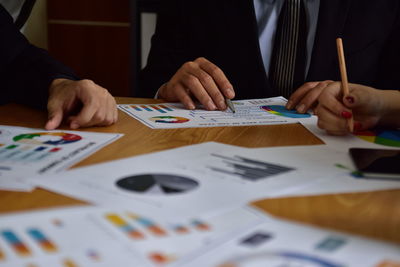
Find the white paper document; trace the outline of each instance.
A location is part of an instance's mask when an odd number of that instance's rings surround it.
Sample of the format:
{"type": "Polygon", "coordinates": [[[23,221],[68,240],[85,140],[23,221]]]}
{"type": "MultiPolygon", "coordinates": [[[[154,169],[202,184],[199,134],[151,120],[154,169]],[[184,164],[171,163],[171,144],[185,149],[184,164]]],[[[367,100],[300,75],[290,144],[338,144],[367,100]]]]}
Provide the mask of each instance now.
{"type": "Polygon", "coordinates": [[[368,130],[360,132],[356,132],[345,136],[335,136],[327,134],[324,130],[318,128],[317,123],[317,117],[313,117],[306,121],[304,120],[300,122],[310,131],[324,142],[330,147],[337,150],[342,151],[348,152],[348,149],[352,147],[365,148],[390,149],[400,149],[400,130],[394,130],[396,129],[388,130],[381,129],[379,130],[368,130]]]}
{"type": "Polygon", "coordinates": [[[290,158],[290,152],[277,156],[275,149],[266,158],[258,158],[242,157],[241,154],[250,149],[214,143],[207,143],[197,145],[101,164],[66,172],[61,174],[35,178],[31,181],[47,189],[97,204],[111,206],[122,206],[135,209],[145,214],[156,214],[160,216],[165,216],[173,214],[177,216],[186,216],[235,207],[246,204],[252,200],[279,195],[293,188],[300,188],[320,178],[320,173],[307,169],[311,164],[304,166],[296,162],[296,158],[290,158]]]}
{"type": "Polygon", "coordinates": [[[50,131],[44,131],[46,130],[0,125],[0,188],[20,190],[31,189],[32,185],[26,184],[25,179],[30,176],[56,173],[69,167],[83,158],[88,156],[99,149],[121,137],[121,134],[111,134],[71,131],[58,130],[50,131]]]}
{"type": "Polygon", "coordinates": [[[400,265],[400,246],[371,240],[337,232],[320,229],[276,219],[270,217],[259,225],[248,229],[234,236],[229,236],[218,244],[210,245],[208,250],[191,255],[174,266],[211,267],[309,267],[395,267],[400,265]]]}
{"type": "Polygon", "coordinates": [[[236,230],[259,224],[265,218],[259,213],[249,208],[239,208],[217,216],[201,215],[192,218],[178,219],[172,216],[163,220],[156,219],[142,215],[131,210],[117,209],[106,209],[94,207],[78,207],[73,208],[33,212],[10,215],[0,216],[0,266],[15,267],[97,267],[124,266],[149,267],[166,266],[200,250],[206,248],[208,244],[225,235],[238,232],[236,230]]]}
{"type": "Polygon", "coordinates": [[[187,110],[182,104],[178,103],[148,104],[130,104],[118,105],[120,109],[149,127],[155,129],[186,128],[205,127],[240,126],[281,124],[296,123],[300,120],[306,120],[310,118],[311,114],[300,114],[295,111],[286,109],[285,105],[288,101],[282,97],[275,97],[273,98],[232,101],[236,112],[234,113],[228,109],[225,111],[210,111],[200,108],[193,110],[187,110]]]}

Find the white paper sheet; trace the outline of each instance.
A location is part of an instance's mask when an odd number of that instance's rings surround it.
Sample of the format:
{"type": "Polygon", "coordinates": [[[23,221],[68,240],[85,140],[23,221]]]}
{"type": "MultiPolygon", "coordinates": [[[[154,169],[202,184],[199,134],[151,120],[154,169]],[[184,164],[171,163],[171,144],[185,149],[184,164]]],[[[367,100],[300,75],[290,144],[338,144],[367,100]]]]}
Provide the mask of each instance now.
{"type": "Polygon", "coordinates": [[[344,136],[333,136],[328,134],[317,126],[317,117],[314,116],[308,120],[304,120],[300,121],[305,127],[324,142],[330,147],[337,150],[347,152],[349,148],[353,147],[366,148],[400,149],[400,130],[371,130],[348,135],[344,136]]]}
{"type": "Polygon", "coordinates": [[[272,151],[269,158],[265,160],[261,159],[240,158],[241,154],[249,149],[214,143],[208,143],[121,160],[74,170],[55,176],[38,177],[35,182],[45,188],[51,190],[101,205],[122,206],[133,208],[145,214],[155,214],[166,216],[172,213],[177,216],[186,216],[243,205],[253,200],[278,195],[282,192],[290,191],[290,188],[299,188],[320,178],[320,173],[306,170],[308,166],[301,166],[295,162],[297,158],[290,158],[290,153],[276,157],[276,150],[272,151]]]}
{"type": "Polygon", "coordinates": [[[208,250],[191,255],[174,266],[209,267],[293,267],[373,267],[400,266],[400,246],[390,244],[353,236],[347,234],[320,229],[271,218],[265,218],[264,223],[241,232],[234,237],[230,236],[216,244],[210,245],[208,250]]]}
{"type": "Polygon", "coordinates": [[[26,266],[55,267],[127,266],[144,267],[166,266],[200,249],[204,249],[210,243],[224,235],[228,235],[244,227],[250,227],[261,222],[265,218],[261,214],[249,208],[239,208],[217,216],[199,215],[194,218],[178,219],[171,217],[164,220],[157,220],[150,217],[145,217],[131,210],[117,209],[105,209],[94,207],[78,207],[74,208],[24,213],[12,215],[0,216],[0,266],[26,266]]]}
{"type": "Polygon", "coordinates": [[[119,105],[120,109],[149,127],[155,129],[180,128],[209,127],[236,126],[261,125],[279,124],[296,123],[300,120],[306,120],[312,116],[308,114],[299,114],[295,111],[289,111],[285,109],[286,99],[282,97],[275,97],[273,98],[233,101],[236,112],[234,113],[228,109],[225,111],[209,111],[205,110],[200,107],[194,110],[186,110],[182,104],[178,103],[148,104],[129,104],[119,105]]]}
{"type": "Polygon", "coordinates": [[[87,156],[122,136],[121,134],[109,134],[60,130],[48,131],[37,129],[18,127],[0,125],[0,188],[25,191],[33,188],[31,184],[25,182],[26,177],[41,174],[55,173],[65,169],[87,156]]]}

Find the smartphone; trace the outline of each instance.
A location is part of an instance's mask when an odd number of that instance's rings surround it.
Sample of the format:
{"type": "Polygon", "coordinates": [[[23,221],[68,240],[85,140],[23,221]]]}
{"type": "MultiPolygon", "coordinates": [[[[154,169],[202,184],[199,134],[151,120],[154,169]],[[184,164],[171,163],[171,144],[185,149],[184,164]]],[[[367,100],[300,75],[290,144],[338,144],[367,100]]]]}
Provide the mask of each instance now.
{"type": "Polygon", "coordinates": [[[400,150],[388,149],[377,149],[355,148],[350,148],[349,151],[351,157],[357,169],[365,178],[398,179],[400,182],[400,150]]]}

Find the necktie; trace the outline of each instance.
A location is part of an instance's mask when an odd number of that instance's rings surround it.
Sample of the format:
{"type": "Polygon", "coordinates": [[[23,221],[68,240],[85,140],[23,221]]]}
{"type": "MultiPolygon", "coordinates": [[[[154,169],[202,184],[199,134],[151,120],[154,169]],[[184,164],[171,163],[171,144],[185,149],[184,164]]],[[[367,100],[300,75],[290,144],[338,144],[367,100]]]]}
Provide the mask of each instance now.
{"type": "Polygon", "coordinates": [[[286,0],[279,15],[277,28],[275,38],[269,73],[269,80],[276,91],[276,95],[281,95],[288,98],[292,92],[304,83],[305,77],[306,47],[307,31],[305,9],[303,0],[286,0]]]}

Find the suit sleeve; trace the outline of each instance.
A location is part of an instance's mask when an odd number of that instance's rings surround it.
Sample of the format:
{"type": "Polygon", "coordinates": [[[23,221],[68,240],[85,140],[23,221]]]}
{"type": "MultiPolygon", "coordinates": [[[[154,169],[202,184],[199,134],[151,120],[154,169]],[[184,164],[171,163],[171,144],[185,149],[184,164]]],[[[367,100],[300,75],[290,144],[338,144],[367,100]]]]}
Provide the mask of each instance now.
{"type": "Polygon", "coordinates": [[[170,79],[187,59],[189,58],[187,54],[188,48],[187,41],[188,43],[188,24],[185,20],[183,2],[185,1],[175,0],[164,0],[162,6],[158,14],[155,33],[152,38],[151,48],[146,67],[141,71],[139,79],[139,89],[136,93],[136,96],[141,97],[153,97],[161,85],[169,81],[170,79]]]}
{"type": "Polygon", "coordinates": [[[45,108],[47,104],[49,86],[54,79],[62,77],[67,77],[71,79],[78,79],[72,70],[62,64],[50,56],[47,51],[31,45],[15,26],[11,17],[4,8],[0,4],[0,37],[2,41],[0,43],[0,76],[2,83],[2,91],[1,103],[14,102],[25,104],[37,108],[45,108]]]}

